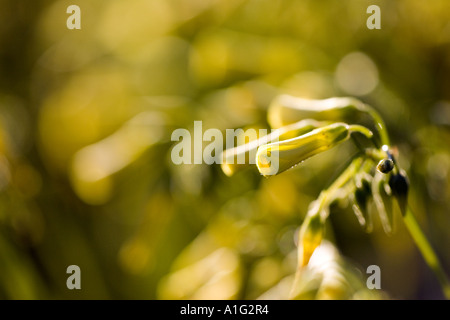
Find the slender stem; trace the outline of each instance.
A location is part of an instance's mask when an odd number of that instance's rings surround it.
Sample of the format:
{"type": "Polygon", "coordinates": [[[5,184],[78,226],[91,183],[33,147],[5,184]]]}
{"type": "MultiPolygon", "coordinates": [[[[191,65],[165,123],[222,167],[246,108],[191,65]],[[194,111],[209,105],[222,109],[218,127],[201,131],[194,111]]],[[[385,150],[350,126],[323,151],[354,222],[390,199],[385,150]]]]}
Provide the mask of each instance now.
{"type": "MultiPolygon", "coordinates": [[[[361,166],[362,162],[362,158],[358,157],[352,161],[352,162],[331,185],[320,193],[318,200],[320,204],[320,208],[325,206],[330,196],[331,196],[340,188],[345,184],[356,174],[361,166]]],[[[317,211],[321,213],[321,210],[317,211]]]]}
{"type": "Polygon", "coordinates": [[[358,132],[362,134],[368,138],[368,139],[372,138],[373,134],[369,129],[361,125],[349,125],[349,131],[352,132],[358,132]]]}
{"type": "Polygon", "coordinates": [[[382,145],[390,145],[389,138],[387,131],[386,126],[383,120],[377,111],[371,107],[367,105],[366,104],[367,109],[367,113],[372,117],[375,122],[378,133],[379,132],[382,145]]]}
{"type": "Polygon", "coordinates": [[[425,235],[418,224],[410,208],[408,207],[404,215],[404,221],[406,226],[422,255],[424,259],[430,268],[435,274],[440,284],[446,299],[450,299],[450,284],[448,279],[443,269],[435,252],[431,246],[425,235]]]}
{"type": "Polygon", "coordinates": [[[369,148],[364,150],[364,154],[369,158],[376,162],[380,162],[379,161],[387,158],[388,156],[386,152],[379,149],[371,148],[369,148]]]}

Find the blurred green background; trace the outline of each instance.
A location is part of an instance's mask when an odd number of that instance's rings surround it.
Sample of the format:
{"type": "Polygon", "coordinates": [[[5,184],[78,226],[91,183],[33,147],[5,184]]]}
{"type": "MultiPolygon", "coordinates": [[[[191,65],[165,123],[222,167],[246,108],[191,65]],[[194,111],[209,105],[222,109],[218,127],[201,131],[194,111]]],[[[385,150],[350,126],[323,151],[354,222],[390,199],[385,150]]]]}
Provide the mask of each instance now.
{"type": "MultiPolygon", "coordinates": [[[[446,269],[450,274],[450,128],[450,2],[446,0],[377,1],[213,0],[100,0],[96,1],[0,0],[0,299],[227,299],[284,298],[296,265],[295,233],[302,222],[310,202],[337,176],[356,149],[349,142],[278,176],[265,179],[253,168],[227,178],[218,165],[174,165],[171,160],[171,132],[178,127],[192,130],[194,120],[203,120],[203,128],[268,128],[265,111],[274,97],[282,92],[308,98],[326,98],[334,96],[354,96],[374,106],[386,121],[392,142],[399,148],[399,162],[408,173],[411,183],[410,204],[446,269]],[[66,289],[66,268],[73,263],[81,268],[81,290],[66,289]],[[81,30],[66,29],[67,7],[74,3],[81,8],[81,30]],[[381,30],[368,30],[366,7],[374,4],[381,8],[381,30]]],[[[366,235],[348,207],[335,207],[327,235],[347,269],[364,285],[368,265],[380,265],[382,292],[372,292],[366,297],[402,299],[443,299],[439,286],[417,250],[397,213],[395,235],[385,235],[376,217],[374,232],[366,235]]],[[[316,288],[327,284],[312,281],[310,298],[348,298],[352,288],[341,278],[329,273],[331,291],[318,297],[316,288]]]]}

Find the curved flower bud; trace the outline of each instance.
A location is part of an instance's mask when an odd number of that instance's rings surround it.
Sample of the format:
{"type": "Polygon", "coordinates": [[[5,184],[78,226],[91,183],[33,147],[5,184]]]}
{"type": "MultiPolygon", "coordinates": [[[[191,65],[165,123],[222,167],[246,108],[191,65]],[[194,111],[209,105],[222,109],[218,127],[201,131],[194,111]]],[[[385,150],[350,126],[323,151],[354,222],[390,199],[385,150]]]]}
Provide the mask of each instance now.
{"type": "Polygon", "coordinates": [[[366,113],[367,109],[366,105],[357,99],[348,97],[340,97],[318,100],[301,98],[288,95],[281,95],[271,104],[268,110],[268,121],[271,127],[277,128],[292,123],[305,119],[313,119],[321,121],[325,120],[334,121],[345,121],[351,123],[356,123],[362,112],[366,113]]]}
{"type": "Polygon", "coordinates": [[[269,134],[252,141],[246,144],[241,145],[237,147],[225,150],[222,155],[223,162],[222,162],[221,167],[223,171],[227,176],[231,176],[236,172],[255,163],[254,161],[257,149],[259,146],[276,141],[289,139],[304,134],[329,123],[326,122],[320,122],[310,119],[306,119],[280,128],[275,130],[269,134]],[[239,163],[240,158],[245,159],[249,159],[249,161],[242,161],[245,163],[239,163]]]}
{"type": "Polygon", "coordinates": [[[370,136],[371,132],[367,128],[359,126],[350,126],[344,123],[335,123],[324,127],[313,130],[308,133],[293,139],[286,140],[265,145],[259,146],[256,156],[256,162],[258,169],[262,175],[266,176],[278,174],[317,154],[330,149],[349,138],[351,132],[357,131],[370,136]]]}

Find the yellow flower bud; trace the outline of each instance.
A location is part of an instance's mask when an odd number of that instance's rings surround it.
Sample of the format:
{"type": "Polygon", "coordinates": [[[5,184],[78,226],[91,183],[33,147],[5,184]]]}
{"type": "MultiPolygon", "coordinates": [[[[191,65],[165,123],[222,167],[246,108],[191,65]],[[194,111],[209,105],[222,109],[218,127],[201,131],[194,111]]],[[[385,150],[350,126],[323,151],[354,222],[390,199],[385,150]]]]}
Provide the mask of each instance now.
{"type": "Polygon", "coordinates": [[[310,119],[306,119],[277,129],[271,133],[245,144],[224,151],[222,156],[223,162],[221,166],[224,173],[229,176],[242,169],[256,163],[247,161],[244,163],[238,163],[237,159],[241,158],[254,160],[256,153],[258,147],[275,141],[290,139],[303,134],[327,124],[326,122],[320,122],[310,119]]]}
{"type": "Polygon", "coordinates": [[[350,123],[357,123],[361,114],[367,112],[367,106],[357,99],[348,97],[339,97],[320,100],[307,99],[286,95],[281,95],[271,104],[268,110],[268,121],[271,127],[277,128],[283,126],[305,119],[314,119],[320,121],[328,120],[329,121],[344,121],[350,123]]]}
{"type": "Polygon", "coordinates": [[[256,156],[256,164],[261,174],[266,176],[278,174],[296,165],[312,156],[327,150],[348,139],[350,132],[350,128],[347,124],[341,123],[334,123],[334,124],[313,130],[299,137],[270,144],[259,146],[256,156]]]}
{"type": "Polygon", "coordinates": [[[307,265],[312,255],[316,249],[320,244],[323,238],[324,234],[324,227],[325,227],[320,214],[316,214],[307,216],[301,227],[299,232],[298,251],[298,268],[303,267],[307,265]]]}

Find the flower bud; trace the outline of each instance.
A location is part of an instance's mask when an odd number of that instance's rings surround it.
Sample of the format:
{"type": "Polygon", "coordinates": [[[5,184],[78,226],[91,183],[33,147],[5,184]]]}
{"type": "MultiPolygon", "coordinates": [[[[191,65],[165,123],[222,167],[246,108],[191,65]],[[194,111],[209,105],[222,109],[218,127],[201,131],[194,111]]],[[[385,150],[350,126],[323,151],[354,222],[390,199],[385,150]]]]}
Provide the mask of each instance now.
{"type": "Polygon", "coordinates": [[[307,216],[301,227],[299,232],[298,251],[298,267],[302,267],[307,265],[311,257],[315,250],[320,244],[323,238],[324,234],[324,223],[321,218],[320,214],[316,214],[309,216],[307,216]]]}
{"type": "Polygon", "coordinates": [[[290,139],[303,134],[327,124],[324,122],[320,122],[310,119],[306,119],[280,128],[275,130],[269,134],[261,137],[246,144],[241,145],[234,148],[228,149],[223,152],[222,157],[223,161],[221,167],[223,171],[227,176],[231,176],[238,171],[256,163],[249,161],[255,159],[256,153],[258,147],[275,141],[290,139]],[[250,159],[245,163],[238,163],[237,158],[250,159]]]}
{"type": "Polygon", "coordinates": [[[392,191],[392,193],[396,198],[399,204],[402,214],[404,216],[406,212],[407,198],[409,186],[409,182],[405,172],[403,171],[402,171],[397,174],[392,174],[389,180],[389,185],[392,191]]]}
{"type": "Polygon", "coordinates": [[[343,97],[332,98],[320,100],[305,99],[288,95],[281,95],[272,103],[268,110],[268,121],[271,127],[277,128],[292,123],[305,119],[314,119],[320,121],[326,120],[331,121],[344,121],[350,123],[357,123],[359,118],[363,113],[367,112],[367,108],[364,103],[355,98],[343,97]]]}
{"type": "Polygon", "coordinates": [[[256,158],[256,162],[258,169],[262,175],[266,176],[271,175],[278,174],[296,165],[312,156],[327,150],[348,139],[350,132],[349,125],[342,123],[334,123],[334,124],[313,130],[299,137],[269,144],[260,146],[257,151],[256,158]]]}

